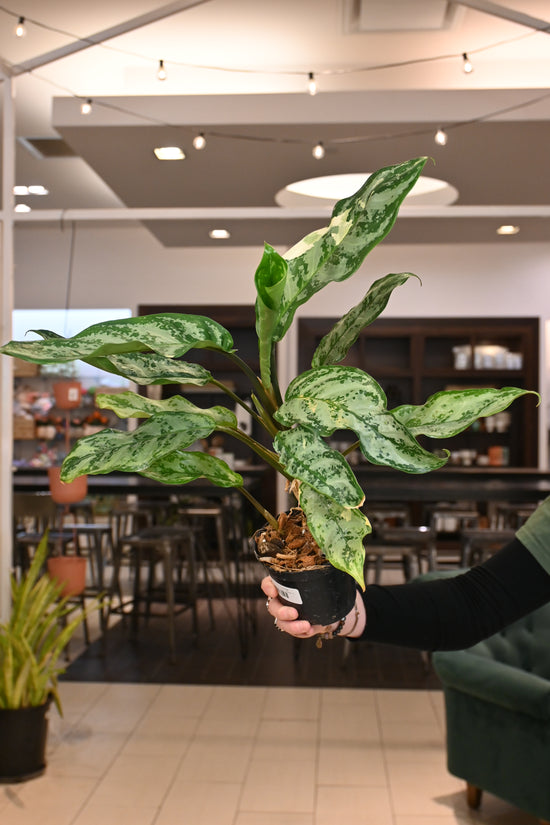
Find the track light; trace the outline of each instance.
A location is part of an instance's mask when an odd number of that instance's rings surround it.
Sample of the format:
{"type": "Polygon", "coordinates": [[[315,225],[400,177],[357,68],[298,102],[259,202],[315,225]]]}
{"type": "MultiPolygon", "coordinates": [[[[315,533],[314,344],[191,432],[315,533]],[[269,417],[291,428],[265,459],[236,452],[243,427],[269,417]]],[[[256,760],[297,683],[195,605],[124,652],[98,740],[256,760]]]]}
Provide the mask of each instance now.
{"type": "Polygon", "coordinates": [[[204,135],[201,131],[193,140],[193,147],[197,150],[201,150],[205,148],[206,144],[206,140],[204,135]]]}
{"type": "Polygon", "coordinates": [[[472,72],[473,70],[473,66],[471,62],[468,57],[467,53],[463,53],[462,57],[463,59],[463,69],[464,73],[468,74],[472,72]]]}
{"type": "Polygon", "coordinates": [[[14,31],[15,35],[20,38],[25,36],[26,32],[25,19],[22,15],[19,19],[14,31]]]}
{"type": "Polygon", "coordinates": [[[448,137],[446,132],[441,128],[439,128],[436,133],[434,137],[435,143],[441,146],[445,146],[447,143],[448,137]]]}
{"type": "Polygon", "coordinates": [[[325,155],[325,149],[323,144],[321,141],[313,148],[312,153],[313,157],[317,160],[323,159],[325,155]]]}
{"type": "Polygon", "coordinates": [[[88,100],[82,102],[81,105],[80,110],[82,115],[88,115],[91,113],[92,109],[92,100],[90,99],[86,99],[88,100]]]}
{"type": "Polygon", "coordinates": [[[316,81],[313,72],[308,73],[308,91],[311,96],[315,95],[318,90],[316,81]]]}
{"type": "Polygon", "coordinates": [[[167,79],[167,74],[166,70],[164,66],[164,62],[163,60],[159,60],[159,64],[157,72],[157,78],[159,81],[163,81],[167,79]]]}

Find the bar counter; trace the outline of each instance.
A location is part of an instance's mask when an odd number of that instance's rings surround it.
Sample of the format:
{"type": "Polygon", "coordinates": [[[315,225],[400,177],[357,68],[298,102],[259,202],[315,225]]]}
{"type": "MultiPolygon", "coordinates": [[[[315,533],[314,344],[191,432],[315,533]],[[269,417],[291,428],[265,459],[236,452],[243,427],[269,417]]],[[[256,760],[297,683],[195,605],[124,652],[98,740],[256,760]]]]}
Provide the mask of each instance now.
{"type": "MultiPolygon", "coordinates": [[[[366,494],[367,503],[390,501],[428,502],[466,500],[479,502],[490,501],[524,502],[541,500],[550,494],[550,472],[529,468],[465,468],[445,467],[428,474],[412,475],[381,467],[361,464],[353,468],[366,494]]],[[[165,485],[135,474],[114,473],[103,476],[88,476],[89,494],[106,495],[121,495],[132,494],[150,497],[166,497],[172,493],[183,494],[187,492],[209,496],[220,496],[220,489],[201,479],[186,485],[165,485]]],[[[47,471],[26,470],[16,470],[13,475],[13,490],[19,492],[48,490],[47,471]]],[[[262,465],[249,465],[239,471],[245,480],[245,484],[252,487],[271,483],[272,472],[262,465]]]]}

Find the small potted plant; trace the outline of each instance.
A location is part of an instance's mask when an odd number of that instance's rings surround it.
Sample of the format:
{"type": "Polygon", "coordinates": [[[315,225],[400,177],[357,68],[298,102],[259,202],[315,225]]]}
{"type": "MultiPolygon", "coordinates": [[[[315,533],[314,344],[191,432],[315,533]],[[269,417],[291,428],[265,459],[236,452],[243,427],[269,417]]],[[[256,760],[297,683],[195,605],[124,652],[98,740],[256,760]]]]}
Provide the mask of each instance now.
{"type": "MultiPolygon", "coordinates": [[[[296,377],[284,391],[279,385],[276,366],[276,346],[286,334],[299,307],[326,285],[347,279],[358,269],[368,252],[391,231],[401,203],[417,181],[427,158],[419,158],[375,171],[355,194],[336,203],[329,226],[309,234],[283,255],[267,244],[256,274],[256,324],[260,367],[258,375],[236,354],[231,335],[224,327],[205,316],[167,313],[96,324],[69,339],[41,330],[42,341],[10,342],[0,352],[39,364],[82,360],[140,384],[214,385],[251,417],[257,430],[266,433],[270,446],[239,428],[234,410],[219,405],[203,410],[180,394],[163,401],[129,392],[99,395],[96,403],[123,418],[133,417],[147,419],[131,433],[108,429],[79,441],[65,460],[62,475],[67,481],[80,475],[128,471],[177,486],[202,477],[221,487],[236,487],[264,517],[269,535],[259,535],[260,555],[267,559],[276,580],[277,568],[293,566],[300,577],[313,567],[325,571],[335,568],[344,577],[353,604],[355,583],[363,586],[364,540],[371,528],[361,509],[365,496],[348,459],[351,452],[358,449],[368,461],[418,475],[444,466],[449,452],[432,453],[423,448],[416,437],[447,438],[469,427],[477,418],[496,414],[528,391],[511,387],[438,392],[420,406],[405,405],[388,410],[385,394],[374,378],[357,368],[341,364],[363,327],[375,320],[385,307],[393,290],[415,276],[410,273],[389,274],[375,281],[357,305],[350,309],[325,337],[314,354],[311,369],[296,377]],[[271,513],[243,485],[243,477],[220,458],[188,449],[214,432],[240,440],[285,478],[297,506],[281,517],[271,513]],[[181,359],[195,348],[207,348],[231,360],[250,380],[250,403],[238,397],[203,366],[181,359]],[[352,430],[357,440],[342,453],[327,441],[336,430],[352,430]],[[300,548],[307,550],[305,563],[300,548]]],[[[280,585],[281,594],[297,604],[303,616],[310,619],[298,585],[280,585]]],[[[336,616],[329,613],[312,620],[326,624],[345,614],[347,605],[339,603],[336,616]]]]}
{"type": "Polygon", "coordinates": [[[60,593],[61,587],[43,571],[49,549],[47,532],[42,539],[29,568],[19,581],[13,575],[11,586],[12,603],[9,619],[0,626],[0,783],[20,782],[41,775],[45,769],[45,753],[47,737],[47,714],[52,700],[61,715],[62,711],[58,690],[58,676],[66,670],[59,660],[87,613],[96,607],[95,601],[85,611],[77,610],[60,593]]]}

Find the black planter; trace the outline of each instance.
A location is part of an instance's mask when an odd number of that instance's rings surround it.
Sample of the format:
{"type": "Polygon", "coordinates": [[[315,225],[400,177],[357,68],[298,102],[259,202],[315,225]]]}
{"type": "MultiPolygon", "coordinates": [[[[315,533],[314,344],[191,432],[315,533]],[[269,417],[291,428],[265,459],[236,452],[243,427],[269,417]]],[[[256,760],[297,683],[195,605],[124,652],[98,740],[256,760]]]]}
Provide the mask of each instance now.
{"type": "Polygon", "coordinates": [[[48,725],[47,713],[50,703],[49,699],[45,704],[39,706],[16,709],[0,709],[0,784],[22,782],[39,776],[44,773],[46,765],[45,757],[48,725]]]}
{"type": "Polygon", "coordinates": [[[299,618],[307,620],[312,624],[328,625],[346,616],[354,606],[356,595],[356,582],[350,575],[328,564],[321,566],[292,571],[283,571],[273,570],[269,564],[263,562],[257,552],[255,537],[251,539],[254,553],[271,577],[279,593],[280,600],[286,605],[294,607],[298,612],[299,618]]]}

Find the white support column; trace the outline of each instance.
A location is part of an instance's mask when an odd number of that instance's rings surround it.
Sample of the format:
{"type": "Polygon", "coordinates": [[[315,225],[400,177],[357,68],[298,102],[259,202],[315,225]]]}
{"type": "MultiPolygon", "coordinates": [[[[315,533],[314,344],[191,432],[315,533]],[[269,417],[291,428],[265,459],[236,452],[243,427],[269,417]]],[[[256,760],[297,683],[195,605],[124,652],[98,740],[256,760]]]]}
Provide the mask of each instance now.
{"type": "MultiPolygon", "coordinates": [[[[13,191],[15,171],[15,138],[13,80],[2,73],[2,97],[3,109],[2,132],[2,199],[0,243],[1,247],[0,280],[0,339],[2,343],[10,340],[12,327],[14,250],[13,235],[14,228],[13,215],[14,202],[13,191]]],[[[12,562],[12,525],[13,519],[12,496],[13,425],[13,376],[12,359],[1,356],[0,361],[0,444],[0,621],[7,620],[10,608],[10,586],[9,581],[12,562]]]]}

